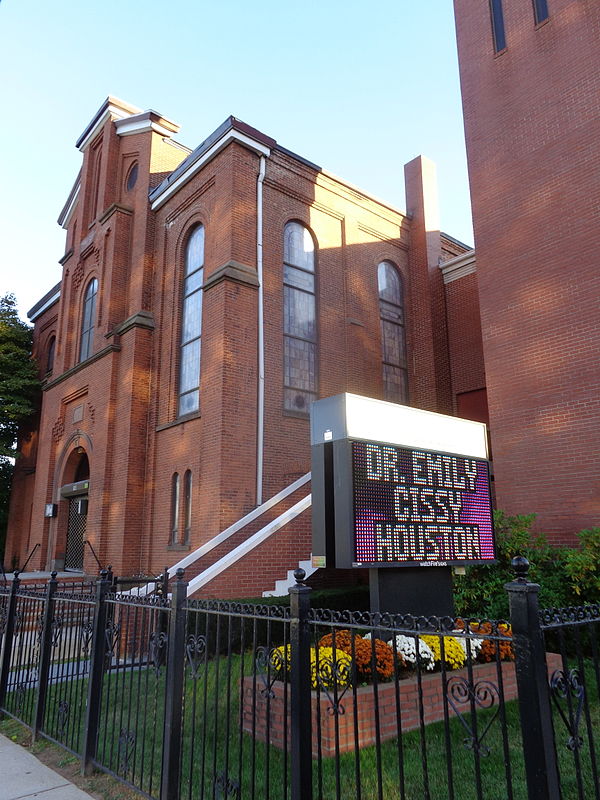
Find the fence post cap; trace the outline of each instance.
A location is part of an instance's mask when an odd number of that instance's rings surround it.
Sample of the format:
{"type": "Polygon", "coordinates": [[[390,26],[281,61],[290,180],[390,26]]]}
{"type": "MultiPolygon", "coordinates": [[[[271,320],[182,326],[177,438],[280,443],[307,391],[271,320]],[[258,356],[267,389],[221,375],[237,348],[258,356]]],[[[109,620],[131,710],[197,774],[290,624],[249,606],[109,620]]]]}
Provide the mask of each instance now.
{"type": "Polygon", "coordinates": [[[183,568],[178,568],[176,572],[176,577],[178,581],[179,581],[183,580],[185,571],[183,568]]]}
{"type": "Polygon", "coordinates": [[[522,556],[515,556],[511,561],[511,565],[517,582],[522,583],[526,583],[530,565],[528,559],[522,556]]]}
{"type": "Polygon", "coordinates": [[[305,570],[299,567],[299,568],[295,569],[293,573],[297,585],[302,585],[303,582],[306,576],[306,574],[305,570]]]}

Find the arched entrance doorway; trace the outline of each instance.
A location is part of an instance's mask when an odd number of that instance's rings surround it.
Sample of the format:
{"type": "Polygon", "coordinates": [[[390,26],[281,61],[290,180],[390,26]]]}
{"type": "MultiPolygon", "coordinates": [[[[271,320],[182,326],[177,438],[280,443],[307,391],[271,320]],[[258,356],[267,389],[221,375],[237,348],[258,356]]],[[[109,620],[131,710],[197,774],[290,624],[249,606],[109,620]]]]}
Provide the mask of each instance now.
{"type": "Polygon", "coordinates": [[[74,471],[74,482],[63,486],[61,490],[61,496],[68,501],[68,510],[67,533],[64,564],[64,570],[79,571],[83,570],[85,539],[87,520],[89,481],[89,462],[87,454],[83,452],[80,456],[74,471]]]}

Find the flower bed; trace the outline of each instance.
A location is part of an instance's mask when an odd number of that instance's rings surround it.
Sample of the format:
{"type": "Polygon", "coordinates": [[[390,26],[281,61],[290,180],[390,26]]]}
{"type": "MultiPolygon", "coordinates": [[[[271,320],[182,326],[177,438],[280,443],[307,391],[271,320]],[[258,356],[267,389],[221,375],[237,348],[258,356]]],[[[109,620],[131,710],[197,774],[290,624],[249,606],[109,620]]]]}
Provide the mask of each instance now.
{"type": "MultiPolygon", "coordinates": [[[[376,744],[376,702],[379,710],[379,737],[381,742],[397,738],[399,731],[409,731],[424,725],[444,720],[443,682],[441,673],[421,673],[421,702],[419,698],[419,682],[416,674],[395,682],[366,686],[339,688],[337,694],[339,705],[337,714],[333,703],[324,690],[311,692],[313,743],[313,756],[317,756],[319,748],[319,730],[321,755],[325,757],[376,744]],[[336,726],[339,745],[336,749],[336,726]],[[355,734],[355,716],[357,723],[355,734]]],[[[289,747],[289,713],[290,703],[289,686],[282,681],[274,681],[268,692],[260,677],[247,676],[242,680],[243,730],[261,740],[280,748],[289,747]],[[285,724],[286,713],[288,730],[286,738],[285,724]]],[[[498,669],[495,662],[472,664],[473,682],[470,686],[473,691],[485,691],[488,685],[488,698],[497,706],[498,698],[488,684],[498,687],[498,669]]],[[[506,661],[501,664],[504,703],[517,698],[517,688],[514,663],[506,661]]],[[[446,672],[448,692],[454,687],[459,696],[465,697],[464,692],[469,683],[468,669],[465,667],[446,672]]],[[[561,657],[554,653],[547,653],[548,674],[561,667],[561,657]]],[[[470,704],[468,696],[459,711],[470,711],[470,704]]],[[[456,715],[449,702],[447,711],[451,717],[456,715]]]]}

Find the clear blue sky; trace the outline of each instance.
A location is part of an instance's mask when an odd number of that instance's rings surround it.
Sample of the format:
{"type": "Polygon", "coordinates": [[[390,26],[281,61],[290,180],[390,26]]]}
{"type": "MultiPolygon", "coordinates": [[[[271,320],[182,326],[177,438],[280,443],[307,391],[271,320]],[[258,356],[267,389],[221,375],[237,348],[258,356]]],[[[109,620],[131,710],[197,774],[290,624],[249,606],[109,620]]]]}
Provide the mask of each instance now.
{"type": "Polygon", "coordinates": [[[169,0],[106,0],[102,3],[70,0],[3,0],[0,4],[0,94],[3,109],[0,139],[2,190],[0,194],[0,293],[15,292],[22,316],[61,276],[58,260],[64,252],[64,231],[55,223],[82,162],[74,143],[106,96],[113,94],[144,109],[151,107],[182,125],[177,140],[194,148],[231,113],[276,139],[280,144],[404,211],[403,164],[422,152],[438,165],[442,230],[472,245],[472,230],[451,0],[374,0],[326,0],[295,3],[267,0],[169,0]]]}

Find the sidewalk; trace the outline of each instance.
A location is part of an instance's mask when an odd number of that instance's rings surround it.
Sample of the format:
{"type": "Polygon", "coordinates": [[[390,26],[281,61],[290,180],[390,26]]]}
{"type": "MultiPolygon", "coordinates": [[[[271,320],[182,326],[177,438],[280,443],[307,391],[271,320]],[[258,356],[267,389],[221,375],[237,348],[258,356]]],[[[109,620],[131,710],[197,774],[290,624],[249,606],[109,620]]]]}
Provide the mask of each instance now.
{"type": "Polygon", "coordinates": [[[54,772],[40,761],[25,748],[0,735],[0,797],[4,800],[24,800],[28,798],[38,798],[45,800],[92,800],[91,796],[81,790],[62,776],[54,772]]]}

